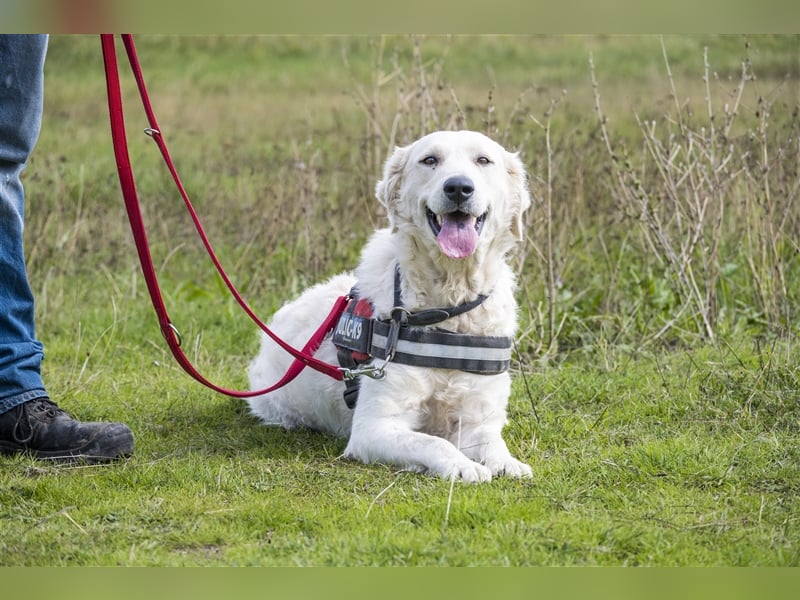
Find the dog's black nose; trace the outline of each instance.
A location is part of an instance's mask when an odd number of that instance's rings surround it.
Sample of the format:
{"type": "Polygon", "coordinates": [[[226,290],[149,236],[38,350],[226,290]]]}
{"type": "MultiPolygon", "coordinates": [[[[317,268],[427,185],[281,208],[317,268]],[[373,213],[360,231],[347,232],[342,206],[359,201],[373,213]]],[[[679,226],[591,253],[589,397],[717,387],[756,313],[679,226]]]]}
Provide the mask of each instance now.
{"type": "Polygon", "coordinates": [[[448,199],[457,204],[461,204],[470,198],[474,191],[474,184],[470,178],[463,176],[455,176],[446,180],[443,187],[444,192],[448,199]]]}

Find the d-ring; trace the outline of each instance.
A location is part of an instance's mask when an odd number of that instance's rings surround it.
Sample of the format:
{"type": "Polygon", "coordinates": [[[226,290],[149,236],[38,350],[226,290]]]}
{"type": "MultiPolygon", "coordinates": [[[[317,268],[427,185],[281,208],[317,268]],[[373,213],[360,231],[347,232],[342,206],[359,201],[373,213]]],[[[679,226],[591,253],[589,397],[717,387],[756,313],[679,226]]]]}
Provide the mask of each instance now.
{"type": "MultiPolygon", "coordinates": [[[[176,339],[177,339],[178,345],[180,348],[182,345],[182,337],[180,333],[176,327],[172,322],[168,322],[170,323],[167,323],[167,327],[172,331],[176,339]]],[[[166,332],[162,331],[162,333],[164,333],[166,339],[166,332]]]]}

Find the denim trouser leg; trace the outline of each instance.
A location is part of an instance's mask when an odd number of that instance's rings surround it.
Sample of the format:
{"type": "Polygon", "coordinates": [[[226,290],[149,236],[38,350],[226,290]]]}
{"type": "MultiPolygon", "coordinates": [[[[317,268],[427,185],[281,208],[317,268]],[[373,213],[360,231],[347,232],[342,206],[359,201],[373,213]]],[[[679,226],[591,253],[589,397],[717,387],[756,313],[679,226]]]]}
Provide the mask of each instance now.
{"type": "Polygon", "coordinates": [[[46,395],[40,372],[43,350],[42,345],[35,337],[33,298],[26,271],[23,248],[24,194],[20,176],[38,138],[41,123],[43,96],[43,68],[47,45],[47,35],[0,35],[0,414],[24,402],[46,395]]]}

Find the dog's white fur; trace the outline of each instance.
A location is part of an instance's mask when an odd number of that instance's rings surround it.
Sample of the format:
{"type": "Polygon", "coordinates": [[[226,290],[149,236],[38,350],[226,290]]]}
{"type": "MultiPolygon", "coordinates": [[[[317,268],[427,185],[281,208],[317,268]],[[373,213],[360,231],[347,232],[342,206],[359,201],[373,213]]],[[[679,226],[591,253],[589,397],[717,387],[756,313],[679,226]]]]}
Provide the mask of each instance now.
{"type": "MultiPolygon", "coordinates": [[[[299,348],[308,340],[336,299],[358,282],[360,296],[370,298],[377,318],[387,319],[393,306],[395,265],[400,266],[402,298],[406,308],[412,311],[460,304],[482,294],[490,294],[481,306],[436,325],[458,333],[512,337],[516,331],[515,277],[505,258],[522,235],[522,215],[530,203],[526,174],[519,157],[478,132],[446,131],[429,134],[407,146],[396,148],[385,164],[382,180],[376,185],[376,195],[387,210],[390,226],[372,234],[354,274],[342,274],[311,288],[276,313],[270,326],[277,335],[299,348]],[[474,216],[486,214],[476,249],[464,259],[446,256],[427,220],[427,208],[438,215],[454,210],[443,189],[444,182],[454,176],[467,176],[474,184],[474,193],[459,209],[474,216]]],[[[493,475],[531,476],[531,468],[513,457],[501,436],[510,389],[510,374],[486,375],[389,363],[384,381],[362,377],[356,409],[348,409],[342,398],[344,383],[307,368],[296,380],[278,391],[248,400],[253,413],[267,423],[290,428],[304,426],[349,438],[344,455],[366,462],[392,463],[413,470],[477,482],[490,480],[493,475]]],[[[278,380],[291,363],[291,357],[264,334],[261,349],[249,368],[251,390],[265,388],[278,380]]],[[[337,364],[335,346],[326,338],[316,355],[322,361],[337,364]]]]}

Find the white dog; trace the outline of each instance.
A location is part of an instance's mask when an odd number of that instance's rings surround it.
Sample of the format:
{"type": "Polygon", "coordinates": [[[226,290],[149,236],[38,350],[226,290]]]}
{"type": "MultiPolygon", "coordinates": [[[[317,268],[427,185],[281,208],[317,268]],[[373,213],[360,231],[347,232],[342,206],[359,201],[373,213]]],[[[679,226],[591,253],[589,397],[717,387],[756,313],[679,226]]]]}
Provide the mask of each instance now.
{"type": "MultiPolygon", "coordinates": [[[[489,481],[493,475],[531,476],[531,468],[511,455],[502,437],[511,380],[507,371],[512,336],[516,333],[515,278],[505,258],[522,235],[522,215],[530,203],[526,174],[519,157],[478,132],[444,131],[430,134],[394,152],[387,160],[375,194],[387,210],[390,227],[375,232],[365,248],[354,274],[342,274],[309,289],[274,315],[270,328],[283,339],[299,348],[309,339],[337,298],[355,290],[359,301],[340,321],[335,334],[354,337],[375,325],[369,351],[343,349],[357,359],[349,365],[368,374],[358,377],[357,401],[353,410],[343,401],[344,383],[308,368],[284,389],[248,400],[252,412],[267,423],[289,428],[307,427],[350,438],[344,455],[366,462],[392,463],[408,469],[474,482],[489,481]],[[389,341],[399,331],[397,343],[389,341]]],[[[251,389],[262,389],[276,382],[293,359],[264,334],[261,349],[249,368],[251,389]]],[[[337,363],[337,348],[328,337],[314,356],[329,363],[337,363]]]]}

